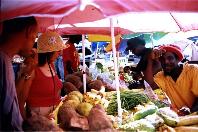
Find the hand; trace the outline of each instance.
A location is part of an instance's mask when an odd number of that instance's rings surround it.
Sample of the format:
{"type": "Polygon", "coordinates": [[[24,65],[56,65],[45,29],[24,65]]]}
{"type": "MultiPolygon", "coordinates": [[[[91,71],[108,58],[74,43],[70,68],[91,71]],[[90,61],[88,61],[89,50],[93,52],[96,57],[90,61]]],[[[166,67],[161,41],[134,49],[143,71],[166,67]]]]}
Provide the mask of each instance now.
{"type": "Polygon", "coordinates": [[[35,50],[32,50],[31,54],[27,57],[26,57],[24,61],[24,65],[22,67],[22,73],[24,73],[31,74],[34,69],[38,63],[38,55],[35,50]]]}
{"type": "Polygon", "coordinates": [[[151,54],[151,59],[157,59],[163,55],[166,51],[163,49],[153,49],[152,53],[151,54]]]}
{"type": "Polygon", "coordinates": [[[52,113],[51,113],[45,117],[49,118],[48,119],[54,123],[55,123],[55,115],[52,113]]]}
{"type": "Polygon", "coordinates": [[[189,115],[191,113],[189,108],[185,106],[183,107],[182,108],[178,110],[178,114],[181,116],[189,115]]]}

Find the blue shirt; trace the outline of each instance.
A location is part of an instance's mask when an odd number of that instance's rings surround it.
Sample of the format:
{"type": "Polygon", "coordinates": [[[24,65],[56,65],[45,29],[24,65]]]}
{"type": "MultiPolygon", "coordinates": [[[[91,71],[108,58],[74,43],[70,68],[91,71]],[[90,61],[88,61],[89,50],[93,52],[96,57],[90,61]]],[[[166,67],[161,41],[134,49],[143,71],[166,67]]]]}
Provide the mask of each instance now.
{"type": "Polygon", "coordinates": [[[11,61],[11,58],[2,51],[0,51],[0,131],[5,130],[13,131],[22,130],[22,124],[23,120],[20,113],[17,96],[16,91],[14,76],[14,73],[11,61]]]}

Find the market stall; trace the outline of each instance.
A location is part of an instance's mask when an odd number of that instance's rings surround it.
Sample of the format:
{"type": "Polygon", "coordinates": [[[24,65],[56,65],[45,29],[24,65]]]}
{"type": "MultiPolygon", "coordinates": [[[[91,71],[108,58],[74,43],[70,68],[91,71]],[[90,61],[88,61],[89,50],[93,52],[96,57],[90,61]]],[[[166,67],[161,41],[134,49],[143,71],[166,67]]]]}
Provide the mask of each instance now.
{"type": "MultiPolygon", "coordinates": [[[[115,35],[113,19],[111,18],[107,20],[110,24],[111,32],[108,32],[111,36],[113,47],[115,76],[114,76],[116,92],[106,92],[104,88],[112,90],[108,84],[102,78],[94,80],[90,79],[89,76],[85,77],[85,68],[83,68],[84,73],[76,73],[76,75],[68,76],[65,80],[68,88],[70,85],[70,91],[54,112],[57,123],[56,125],[60,127],[64,130],[81,130],[102,131],[107,130],[112,131],[116,130],[145,131],[163,131],[168,129],[173,131],[190,130],[197,131],[198,117],[196,112],[191,115],[185,116],[178,116],[176,112],[172,111],[169,104],[162,102],[167,99],[164,93],[155,91],[157,95],[155,99],[151,98],[148,93],[143,90],[128,90],[120,91],[118,73],[115,44],[115,35]],[[90,92],[86,92],[87,90],[85,85],[87,85],[90,92]],[[84,86],[82,80],[84,80],[84,86]]],[[[39,23],[41,33],[51,26],[58,31],[58,27],[62,24],[73,24],[75,28],[75,23],[79,23],[97,20],[105,18],[105,16],[109,16],[131,11],[179,11],[197,11],[196,1],[185,1],[179,5],[177,0],[173,1],[167,1],[163,0],[159,1],[144,1],[144,3],[136,1],[127,1],[123,2],[119,1],[101,2],[98,0],[85,2],[85,0],[79,1],[61,1],[60,3],[53,1],[32,1],[28,2],[22,1],[19,7],[15,6],[17,1],[8,2],[4,0],[2,6],[3,7],[1,21],[18,16],[22,16],[35,15],[39,23]]],[[[195,19],[191,22],[189,22],[188,16],[193,13],[186,14],[185,21],[178,18],[184,18],[184,13],[180,14],[174,13],[166,13],[167,17],[175,20],[170,22],[174,25],[174,28],[169,27],[163,27],[155,30],[159,31],[163,31],[168,28],[174,32],[182,30],[185,31],[198,28],[196,21],[195,21],[197,14],[193,15],[195,19]]],[[[151,32],[151,25],[146,25],[144,29],[136,29],[136,27],[132,27],[131,32],[151,32]]],[[[133,13],[132,18],[138,18],[139,14],[133,13]]],[[[121,18],[119,24],[124,23],[126,19],[121,18]]],[[[61,33],[65,33],[69,29],[65,28],[65,31],[61,29],[61,33]]],[[[146,16],[147,14],[140,13],[141,16],[146,16]]],[[[136,24],[141,21],[136,21],[134,25],[136,24]]],[[[147,13],[151,15],[154,15],[153,13],[147,13]]],[[[158,25],[157,27],[162,27],[158,25]]]]}

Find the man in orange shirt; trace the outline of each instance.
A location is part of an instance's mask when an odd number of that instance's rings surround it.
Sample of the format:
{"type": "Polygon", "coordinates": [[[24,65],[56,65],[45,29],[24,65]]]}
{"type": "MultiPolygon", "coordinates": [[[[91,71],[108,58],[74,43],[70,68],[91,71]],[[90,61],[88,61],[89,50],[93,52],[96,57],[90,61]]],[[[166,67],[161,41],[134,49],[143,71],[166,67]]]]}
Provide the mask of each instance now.
{"type": "Polygon", "coordinates": [[[68,74],[70,74],[77,71],[78,69],[78,67],[80,63],[79,55],[75,47],[74,43],[78,44],[82,39],[82,35],[69,35],[69,38],[67,42],[66,43],[66,47],[63,51],[63,57],[64,73],[65,77],[68,74]]]}
{"type": "Polygon", "coordinates": [[[148,58],[148,63],[146,71],[145,78],[149,84],[150,84],[153,89],[160,88],[167,94],[171,101],[172,105],[172,106],[176,111],[181,109],[181,108],[185,106],[189,108],[192,108],[193,104],[196,103],[196,97],[198,97],[198,67],[193,65],[186,64],[180,65],[179,63],[183,58],[182,52],[181,52],[180,48],[174,45],[168,45],[166,46],[162,46],[157,50],[153,50],[153,52],[148,58]],[[157,57],[160,61],[163,69],[163,71],[158,72],[153,78],[152,71],[152,59],[153,59],[157,57]]]}

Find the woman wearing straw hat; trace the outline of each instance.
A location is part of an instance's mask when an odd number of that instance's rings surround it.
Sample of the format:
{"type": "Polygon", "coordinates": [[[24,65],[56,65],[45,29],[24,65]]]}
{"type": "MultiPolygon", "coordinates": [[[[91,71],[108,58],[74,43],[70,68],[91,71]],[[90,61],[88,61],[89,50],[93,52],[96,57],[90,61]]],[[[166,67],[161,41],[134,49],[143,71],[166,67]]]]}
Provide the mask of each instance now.
{"type": "Polygon", "coordinates": [[[38,45],[37,49],[38,53],[38,65],[35,69],[34,75],[34,79],[32,80],[32,84],[29,90],[29,91],[26,103],[28,110],[35,112],[42,115],[47,116],[52,112],[54,108],[60,101],[60,91],[62,87],[62,84],[57,75],[55,72],[53,63],[56,60],[60,53],[65,47],[65,46],[62,39],[56,32],[48,31],[39,36],[38,41],[38,45]]]}

